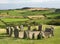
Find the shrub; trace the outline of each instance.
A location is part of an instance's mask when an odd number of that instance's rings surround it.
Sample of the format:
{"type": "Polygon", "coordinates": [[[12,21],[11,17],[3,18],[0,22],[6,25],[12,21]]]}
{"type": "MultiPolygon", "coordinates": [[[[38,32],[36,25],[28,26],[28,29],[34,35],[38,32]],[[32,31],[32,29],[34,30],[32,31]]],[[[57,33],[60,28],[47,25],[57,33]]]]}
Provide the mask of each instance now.
{"type": "Polygon", "coordinates": [[[31,22],[30,24],[34,25],[38,25],[39,24],[35,21],[31,22]]]}
{"type": "Polygon", "coordinates": [[[53,25],[60,25],[60,19],[56,20],[52,20],[46,24],[53,25]]]}
{"type": "Polygon", "coordinates": [[[56,16],[55,19],[60,19],[60,16],[56,16]]]}

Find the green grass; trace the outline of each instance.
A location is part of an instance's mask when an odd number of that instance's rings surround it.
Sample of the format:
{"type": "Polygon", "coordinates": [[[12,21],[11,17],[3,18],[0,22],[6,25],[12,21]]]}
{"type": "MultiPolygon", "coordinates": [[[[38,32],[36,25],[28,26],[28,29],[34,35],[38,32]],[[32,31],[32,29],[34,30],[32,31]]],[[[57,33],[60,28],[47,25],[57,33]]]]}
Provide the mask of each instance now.
{"type": "MultiPolygon", "coordinates": [[[[50,38],[38,40],[33,40],[21,39],[16,39],[12,37],[3,37],[4,36],[3,34],[1,38],[1,33],[0,36],[0,44],[60,44],[60,26],[55,26],[55,28],[54,32],[55,36],[50,38]]],[[[3,33],[4,33],[4,32],[3,31],[3,33]]]]}
{"type": "Polygon", "coordinates": [[[3,18],[2,20],[6,22],[11,22],[22,21],[26,21],[30,19],[25,19],[21,18],[23,19],[19,18],[3,18]]]}
{"type": "MultiPolygon", "coordinates": [[[[28,19],[27,19],[21,18],[23,19],[19,18],[2,18],[2,20],[8,24],[19,24],[19,25],[26,21],[30,20],[28,19]]],[[[6,25],[2,22],[0,20],[0,28],[5,28],[6,25]]]]}
{"type": "MultiPolygon", "coordinates": [[[[22,39],[18,39],[11,37],[7,37],[4,33],[6,32],[2,30],[2,32],[0,29],[0,44],[60,44],[60,26],[55,26],[55,28],[54,32],[55,36],[50,38],[38,40],[32,40],[22,39]]],[[[56,14],[57,13],[51,13],[51,11],[35,11],[21,10],[8,10],[6,11],[7,10],[1,11],[0,10],[0,15],[2,13],[6,13],[6,15],[8,11],[8,15],[15,16],[24,16],[37,15],[46,14],[48,16],[53,17],[60,16],[60,13],[56,14]]],[[[25,18],[20,19],[22,18],[3,18],[1,19],[7,23],[15,23],[15,24],[17,23],[21,23],[22,21],[22,23],[29,20],[28,18],[25,19],[25,18]]],[[[38,20],[33,20],[31,21],[36,21],[37,22],[43,24],[52,20],[53,19],[36,19],[38,20]]],[[[2,28],[6,26],[1,22],[0,23],[0,27],[2,27],[2,28]]],[[[23,28],[26,30],[27,28],[28,27],[23,28]]],[[[45,27],[45,26],[43,26],[43,30],[45,27]]],[[[47,27],[48,26],[46,26],[46,27],[47,27]]],[[[30,22],[30,21],[29,21],[29,22],[30,22]]]]}
{"type": "MultiPolygon", "coordinates": [[[[7,23],[16,22],[21,22],[28,21],[30,19],[25,19],[21,18],[23,19],[19,18],[2,18],[3,21],[7,23]]],[[[0,21],[0,25],[3,25],[4,23],[0,21]]]]}
{"type": "Polygon", "coordinates": [[[44,11],[40,10],[41,11],[34,10],[36,11],[32,10],[31,11],[27,10],[0,10],[0,14],[3,13],[8,14],[6,15],[17,16],[25,16],[36,15],[47,14],[52,13],[52,10],[42,10],[44,11]]]}

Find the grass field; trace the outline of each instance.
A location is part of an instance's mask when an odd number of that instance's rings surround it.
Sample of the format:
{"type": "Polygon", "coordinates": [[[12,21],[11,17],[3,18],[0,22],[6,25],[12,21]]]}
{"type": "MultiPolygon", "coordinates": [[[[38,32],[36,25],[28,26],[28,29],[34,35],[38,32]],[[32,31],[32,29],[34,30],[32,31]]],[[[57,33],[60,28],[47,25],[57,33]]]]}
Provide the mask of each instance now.
{"type": "Polygon", "coordinates": [[[11,37],[6,37],[6,35],[2,34],[6,32],[3,30],[2,29],[2,33],[0,30],[0,44],[60,44],[60,26],[55,26],[54,34],[55,36],[50,38],[37,40],[33,40],[21,39],[18,38],[18,39],[11,37]]]}
{"type": "MultiPolygon", "coordinates": [[[[2,18],[3,21],[8,24],[20,24],[24,22],[30,20],[26,18],[27,19],[21,18],[23,19],[19,18],[2,18]]],[[[4,28],[6,25],[2,22],[0,20],[0,28],[4,28]]]]}
{"type": "MultiPolygon", "coordinates": [[[[25,23],[26,24],[26,23],[31,23],[33,21],[37,22],[38,24],[46,24],[48,22],[52,20],[53,21],[53,18],[54,20],[58,20],[58,22],[52,22],[57,24],[60,25],[60,12],[57,13],[56,12],[53,12],[53,9],[52,10],[47,10],[47,11],[43,10],[43,11],[39,10],[37,11],[37,10],[34,10],[34,11],[29,11],[29,10],[0,10],[0,14],[1,16],[5,16],[4,18],[3,17],[1,19],[6,22],[7,24],[12,23],[12,24],[22,24],[23,23],[24,24],[25,23]],[[32,16],[32,15],[45,15],[46,16],[46,19],[33,19],[33,20],[30,19],[29,18],[24,18],[28,16],[32,16]],[[6,16],[10,15],[9,16],[23,16],[23,18],[13,18],[13,17],[12,18],[8,18],[8,17],[6,18],[6,16]],[[25,21],[28,21],[28,22],[25,22],[25,21]],[[56,17],[57,19],[54,18],[56,17]],[[57,17],[57,16],[59,16],[57,17]],[[48,17],[50,17],[48,18],[48,17]],[[59,18],[58,17],[59,17],[59,18]],[[58,19],[59,19],[59,20],[58,19]],[[59,24],[58,23],[59,23],[59,24]]],[[[18,38],[17,39],[12,37],[7,37],[7,35],[5,35],[6,32],[4,29],[0,29],[0,44],[60,44],[60,26],[55,26],[55,29],[54,29],[54,35],[55,35],[54,37],[48,38],[47,39],[40,39],[40,40],[27,40],[27,39],[20,39],[18,38]]],[[[0,21],[0,28],[5,28],[5,26],[4,23],[3,23],[0,21]]],[[[48,26],[45,25],[43,26],[43,29],[48,26]]],[[[27,28],[26,27],[24,28],[26,30],[27,28]]]]}
{"type": "Polygon", "coordinates": [[[19,18],[3,18],[2,20],[6,22],[11,22],[22,21],[26,21],[30,19],[25,18],[27,19],[21,18],[23,19],[19,18]]]}

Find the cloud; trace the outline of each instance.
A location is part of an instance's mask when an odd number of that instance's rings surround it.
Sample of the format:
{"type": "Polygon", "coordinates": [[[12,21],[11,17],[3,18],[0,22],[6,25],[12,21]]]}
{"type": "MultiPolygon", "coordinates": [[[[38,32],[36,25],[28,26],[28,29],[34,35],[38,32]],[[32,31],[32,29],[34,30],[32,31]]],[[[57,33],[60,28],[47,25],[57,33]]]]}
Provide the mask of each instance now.
{"type": "Polygon", "coordinates": [[[0,3],[21,3],[32,2],[41,2],[39,3],[46,2],[56,1],[60,1],[58,0],[0,0],[0,3]]]}
{"type": "Polygon", "coordinates": [[[6,9],[13,8],[14,10],[14,8],[27,7],[47,7],[56,8],[60,8],[60,0],[0,0],[0,9],[6,9]]]}
{"type": "Polygon", "coordinates": [[[56,1],[54,0],[10,0],[10,3],[21,3],[32,2],[36,3],[37,2],[41,2],[39,3],[45,2],[56,1]]]}
{"type": "Polygon", "coordinates": [[[10,1],[6,0],[0,0],[0,3],[8,3],[10,1]]]}

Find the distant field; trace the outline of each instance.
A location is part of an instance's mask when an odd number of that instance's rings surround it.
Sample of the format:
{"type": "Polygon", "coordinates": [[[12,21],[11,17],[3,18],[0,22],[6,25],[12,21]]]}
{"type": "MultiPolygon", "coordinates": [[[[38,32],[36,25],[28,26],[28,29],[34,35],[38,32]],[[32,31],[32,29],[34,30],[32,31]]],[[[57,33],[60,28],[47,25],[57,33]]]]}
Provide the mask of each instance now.
{"type": "Polygon", "coordinates": [[[60,16],[60,12],[58,11],[59,12],[55,12],[55,9],[42,10],[30,10],[30,11],[26,9],[22,9],[24,10],[0,10],[0,16],[6,16],[4,17],[9,16],[21,16],[26,17],[27,16],[31,16],[38,15],[36,16],[41,15],[43,15],[48,17],[53,18],[57,16],[60,16]]]}
{"type": "MultiPolygon", "coordinates": [[[[4,33],[6,32],[2,30],[2,33],[1,32],[0,30],[0,44],[60,44],[60,26],[55,26],[54,33],[55,36],[50,38],[38,40],[33,40],[21,39],[16,39],[12,37],[6,37],[6,35],[2,34],[4,33]]],[[[46,26],[45,24],[44,28],[46,26]]]]}
{"type": "Polygon", "coordinates": [[[1,14],[9,15],[16,16],[21,16],[22,15],[23,16],[34,15],[46,14],[53,12],[50,10],[40,10],[42,11],[34,10],[30,10],[32,11],[26,10],[5,10],[7,11],[4,10],[2,11],[0,11],[1,14]]]}
{"type": "MultiPolygon", "coordinates": [[[[60,19],[60,12],[55,12],[55,9],[48,9],[48,10],[27,10],[27,9],[16,9],[16,10],[0,10],[0,17],[2,17],[1,19],[7,23],[11,24],[11,23],[15,23],[16,24],[16,23],[19,24],[19,23],[21,24],[27,22],[27,23],[31,23],[32,21],[38,23],[38,24],[46,24],[48,22],[54,19],[54,20],[60,19]],[[33,19],[33,18],[32,19],[31,18],[28,18],[28,16],[39,16],[40,17],[41,14],[44,18],[41,19],[38,18],[37,19],[33,19]],[[11,16],[11,18],[6,18],[6,17],[11,16]],[[13,19],[13,16],[15,16],[13,19]],[[18,16],[18,18],[16,16],[18,16]],[[23,17],[21,18],[21,16],[23,17]],[[3,16],[5,16],[3,17],[3,16]],[[19,16],[20,16],[20,17],[19,16]]],[[[0,27],[5,27],[3,26],[4,24],[2,22],[0,22],[0,27]]],[[[60,22],[59,20],[57,23],[60,22]]],[[[35,18],[36,18],[36,17],[35,18]]]]}

